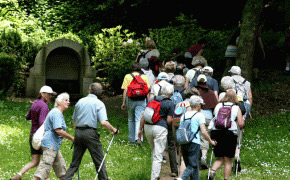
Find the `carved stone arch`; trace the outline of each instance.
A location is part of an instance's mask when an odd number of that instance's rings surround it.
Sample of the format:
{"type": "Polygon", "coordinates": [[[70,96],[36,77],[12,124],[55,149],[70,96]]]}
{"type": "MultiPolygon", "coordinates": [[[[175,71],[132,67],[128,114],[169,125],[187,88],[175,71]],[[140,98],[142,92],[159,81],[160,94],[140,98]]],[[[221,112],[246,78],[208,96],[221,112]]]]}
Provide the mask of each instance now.
{"type": "Polygon", "coordinates": [[[38,53],[35,59],[34,66],[30,70],[29,78],[27,79],[26,90],[26,96],[30,97],[35,96],[39,93],[39,89],[44,85],[49,85],[58,93],[65,91],[71,94],[78,94],[82,96],[87,95],[89,85],[93,82],[96,76],[96,70],[91,67],[90,58],[86,49],[81,45],[77,42],[67,39],[63,38],[51,42],[44,46],[38,53]]]}

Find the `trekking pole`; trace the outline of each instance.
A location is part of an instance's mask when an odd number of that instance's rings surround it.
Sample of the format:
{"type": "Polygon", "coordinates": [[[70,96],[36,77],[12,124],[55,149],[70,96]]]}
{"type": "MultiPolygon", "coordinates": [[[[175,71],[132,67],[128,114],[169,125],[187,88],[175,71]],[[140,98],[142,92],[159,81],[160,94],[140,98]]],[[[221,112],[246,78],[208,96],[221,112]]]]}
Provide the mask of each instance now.
{"type": "MultiPolygon", "coordinates": [[[[97,180],[98,175],[100,171],[105,160],[107,154],[109,150],[115,136],[114,134],[110,142],[104,157],[101,163],[97,173],[94,179],[95,180],[97,180]]],[[[119,124],[117,127],[117,133],[119,130],[119,124]]]]}
{"type": "Polygon", "coordinates": [[[210,172],[212,166],[212,162],[213,156],[214,147],[212,146],[211,158],[210,163],[209,169],[208,173],[207,180],[209,180],[210,172]]]}
{"type": "Polygon", "coordinates": [[[238,169],[238,165],[239,167],[238,163],[240,160],[240,156],[241,142],[242,130],[240,130],[238,140],[239,141],[238,144],[238,148],[239,152],[237,158],[236,162],[237,160],[236,167],[236,171],[235,169],[236,176],[237,178],[238,169]]]}

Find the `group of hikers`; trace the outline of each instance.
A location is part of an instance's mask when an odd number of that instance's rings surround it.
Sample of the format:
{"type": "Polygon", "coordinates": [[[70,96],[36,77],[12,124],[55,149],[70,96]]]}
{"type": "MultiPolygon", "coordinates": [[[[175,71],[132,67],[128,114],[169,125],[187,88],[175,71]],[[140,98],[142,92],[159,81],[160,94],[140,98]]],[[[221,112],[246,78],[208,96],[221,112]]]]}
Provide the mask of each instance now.
{"type": "MultiPolygon", "coordinates": [[[[161,163],[166,160],[166,152],[168,153],[171,171],[171,176],[177,179],[199,179],[199,169],[209,169],[208,179],[214,180],[216,172],[224,163],[224,179],[229,179],[232,168],[233,161],[235,157],[235,169],[239,172],[241,171],[240,154],[245,121],[251,119],[250,110],[253,101],[250,82],[241,76],[241,69],[237,66],[232,66],[229,71],[229,76],[224,76],[221,80],[220,87],[217,80],[213,78],[213,68],[208,65],[206,60],[203,56],[203,48],[206,42],[203,38],[198,43],[189,48],[185,54],[163,64],[158,59],[160,55],[153,40],[146,41],[146,49],[140,51],[135,61],[131,66],[131,73],[126,74],[122,83],[123,95],[121,110],[128,110],[129,143],[142,146],[144,134],[152,150],[152,161],[151,180],[160,179],[161,163]],[[209,161],[207,157],[211,145],[216,158],[212,166],[208,166],[209,161]]],[[[98,129],[99,124],[110,131],[116,136],[120,132],[108,122],[106,107],[99,98],[103,90],[100,83],[92,83],[88,88],[89,95],[81,99],[76,103],[73,115],[73,126],[75,130],[75,137],[66,132],[67,127],[62,113],[69,107],[70,97],[68,93],[61,93],[56,97],[54,108],[49,111],[47,104],[56,93],[48,86],[44,86],[40,89],[38,98],[32,105],[26,117],[27,120],[31,120],[32,126],[29,140],[32,160],[21,169],[11,180],[20,180],[24,173],[37,166],[33,179],[49,179],[51,166],[59,179],[72,179],[80,164],[85,151],[89,150],[98,175],[98,179],[104,180],[108,179],[105,163],[101,163],[104,157],[98,129]],[[72,141],[74,146],[72,161],[68,170],[66,170],[66,164],[60,151],[63,137],[72,141]],[[40,148],[35,150],[33,142],[34,135],[44,123],[44,133],[40,148]]]]}
{"type": "Polygon", "coordinates": [[[140,52],[131,67],[131,72],[125,75],[121,89],[123,89],[123,101],[120,109],[128,111],[128,115],[129,143],[136,144],[142,146],[143,140],[143,131],[152,151],[152,161],[151,180],[160,179],[160,174],[162,163],[167,158],[164,152],[168,152],[172,177],[185,180],[189,178],[194,179],[199,179],[199,168],[204,169],[209,169],[208,179],[215,179],[216,172],[224,163],[224,179],[229,179],[232,170],[233,158],[235,158],[235,168],[237,172],[241,172],[241,165],[240,152],[242,141],[243,130],[246,120],[251,119],[250,110],[253,100],[250,82],[241,76],[241,69],[237,66],[230,67],[229,74],[221,79],[220,87],[217,80],[213,78],[213,68],[207,65],[207,61],[202,55],[203,48],[206,42],[203,38],[196,44],[189,48],[184,55],[179,56],[172,60],[162,64],[155,60],[159,58],[159,53],[155,46],[154,41],[150,40],[146,41],[147,49],[140,52]],[[207,158],[210,147],[212,145],[216,160],[209,168],[207,158]],[[182,140],[182,130],[192,131],[185,143],[182,140]]]}

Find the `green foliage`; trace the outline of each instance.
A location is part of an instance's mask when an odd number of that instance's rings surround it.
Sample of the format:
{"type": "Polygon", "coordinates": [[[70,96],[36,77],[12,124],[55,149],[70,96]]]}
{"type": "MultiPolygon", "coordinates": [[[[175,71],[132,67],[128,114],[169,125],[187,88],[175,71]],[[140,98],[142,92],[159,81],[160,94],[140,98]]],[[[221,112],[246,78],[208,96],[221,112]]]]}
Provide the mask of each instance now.
{"type": "Polygon", "coordinates": [[[131,63],[135,61],[137,55],[141,48],[137,45],[139,44],[138,40],[134,38],[135,33],[131,33],[127,30],[122,30],[122,26],[116,26],[118,27],[107,29],[102,29],[102,32],[95,36],[95,53],[92,59],[94,66],[97,70],[99,75],[102,77],[107,77],[110,84],[114,80],[118,80],[122,81],[123,78],[126,73],[130,72],[131,63]]]}
{"type": "Polygon", "coordinates": [[[12,85],[15,80],[15,78],[17,70],[17,65],[18,65],[15,58],[11,55],[10,55],[2,53],[0,55],[0,97],[1,97],[5,96],[7,92],[12,85]]]}

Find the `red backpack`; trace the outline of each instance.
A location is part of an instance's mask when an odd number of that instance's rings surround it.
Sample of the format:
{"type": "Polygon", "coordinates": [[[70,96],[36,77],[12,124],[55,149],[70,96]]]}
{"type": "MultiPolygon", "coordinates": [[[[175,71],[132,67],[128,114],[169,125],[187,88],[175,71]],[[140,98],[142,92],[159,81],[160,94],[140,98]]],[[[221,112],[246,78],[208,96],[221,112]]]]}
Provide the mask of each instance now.
{"type": "Polygon", "coordinates": [[[130,84],[127,88],[127,96],[132,99],[137,100],[145,99],[147,94],[149,93],[149,89],[147,83],[141,78],[141,74],[134,76],[133,74],[129,74],[133,77],[133,79],[130,84]]]}
{"type": "Polygon", "coordinates": [[[144,111],[144,118],[147,123],[151,124],[155,124],[161,120],[163,118],[160,116],[160,112],[161,102],[166,99],[168,98],[161,99],[163,100],[158,100],[155,98],[151,101],[150,101],[144,111]]]}

